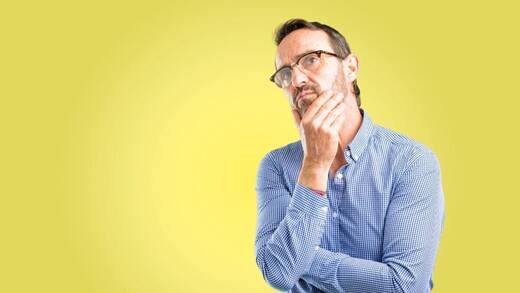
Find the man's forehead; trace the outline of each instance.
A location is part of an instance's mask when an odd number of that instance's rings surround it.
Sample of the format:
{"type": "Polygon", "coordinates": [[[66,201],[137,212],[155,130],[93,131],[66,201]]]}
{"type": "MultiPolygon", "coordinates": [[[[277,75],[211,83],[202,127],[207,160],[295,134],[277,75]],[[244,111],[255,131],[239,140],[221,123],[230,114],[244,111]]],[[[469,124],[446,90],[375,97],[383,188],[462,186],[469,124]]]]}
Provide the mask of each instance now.
{"type": "Polygon", "coordinates": [[[302,29],[298,29],[287,35],[278,46],[276,52],[276,67],[279,68],[284,65],[289,64],[296,61],[296,57],[304,53],[317,50],[333,51],[330,44],[328,36],[324,31],[320,30],[302,29]]]}

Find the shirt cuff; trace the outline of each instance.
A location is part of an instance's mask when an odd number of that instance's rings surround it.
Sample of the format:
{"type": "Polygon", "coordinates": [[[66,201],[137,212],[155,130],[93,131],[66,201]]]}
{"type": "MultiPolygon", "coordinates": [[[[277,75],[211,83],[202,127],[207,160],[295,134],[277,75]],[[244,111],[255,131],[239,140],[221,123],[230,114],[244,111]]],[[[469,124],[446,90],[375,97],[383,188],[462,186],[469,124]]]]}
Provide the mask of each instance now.
{"type": "Polygon", "coordinates": [[[292,195],[292,199],[289,208],[294,208],[310,215],[321,220],[326,220],[328,209],[329,202],[327,197],[321,196],[317,194],[311,189],[300,184],[301,183],[296,183],[296,185],[292,195]]]}

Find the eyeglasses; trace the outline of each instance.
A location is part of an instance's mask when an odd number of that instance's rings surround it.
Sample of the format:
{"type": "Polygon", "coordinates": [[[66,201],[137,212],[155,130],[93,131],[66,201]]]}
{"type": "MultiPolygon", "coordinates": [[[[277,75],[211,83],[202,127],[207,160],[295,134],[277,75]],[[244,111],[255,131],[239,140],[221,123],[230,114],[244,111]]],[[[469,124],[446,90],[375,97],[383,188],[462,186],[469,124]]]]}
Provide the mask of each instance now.
{"type": "Polygon", "coordinates": [[[299,57],[295,63],[281,67],[270,77],[270,81],[274,82],[278,87],[282,88],[286,88],[290,86],[292,77],[292,68],[296,65],[301,70],[305,72],[315,72],[321,65],[321,55],[324,54],[330,55],[342,59],[344,59],[334,53],[329,52],[321,50],[316,51],[308,52],[299,57]]]}

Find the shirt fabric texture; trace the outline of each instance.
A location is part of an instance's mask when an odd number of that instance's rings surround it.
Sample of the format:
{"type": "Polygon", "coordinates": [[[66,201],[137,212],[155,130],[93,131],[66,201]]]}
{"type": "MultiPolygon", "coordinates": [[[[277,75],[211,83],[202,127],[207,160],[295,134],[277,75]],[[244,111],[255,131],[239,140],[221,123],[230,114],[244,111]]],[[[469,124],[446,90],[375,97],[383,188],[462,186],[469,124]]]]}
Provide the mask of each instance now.
{"type": "Polygon", "coordinates": [[[433,269],[444,221],[444,196],[442,188],[440,166],[436,155],[425,145],[394,131],[375,124],[361,107],[362,123],[352,142],[345,148],[344,154],[347,164],[339,168],[334,176],[329,175],[325,197],[321,196],[297,182],[303,158],[303,150],[300,140],[269,152],[260,162],[256,179],[257,209],[257,223],[255,243],[256,263],[267,283],[278,290],[290,292],[430,292],[433,287],[433,269]]]}

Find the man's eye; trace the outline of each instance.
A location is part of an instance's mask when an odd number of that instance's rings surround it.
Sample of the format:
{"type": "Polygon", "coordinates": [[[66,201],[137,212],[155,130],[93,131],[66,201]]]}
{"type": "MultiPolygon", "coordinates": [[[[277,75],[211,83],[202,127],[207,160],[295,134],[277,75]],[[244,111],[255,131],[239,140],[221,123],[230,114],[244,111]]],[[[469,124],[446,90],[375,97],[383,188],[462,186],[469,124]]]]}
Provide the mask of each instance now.
{"type": "Polygon", "coordinates": [[[304,66],[309,65],[313,65],[319,62],[319,58],[315,55],[311,55],[306,58],[304,58],[303,63],[304,66]]]}
{"type": "Polygon", "coordinates": [[[291,75],[291,70],[287,69],[280,71],[280,73],[281,79],[284,80],[290,79],[291,75]]]}

